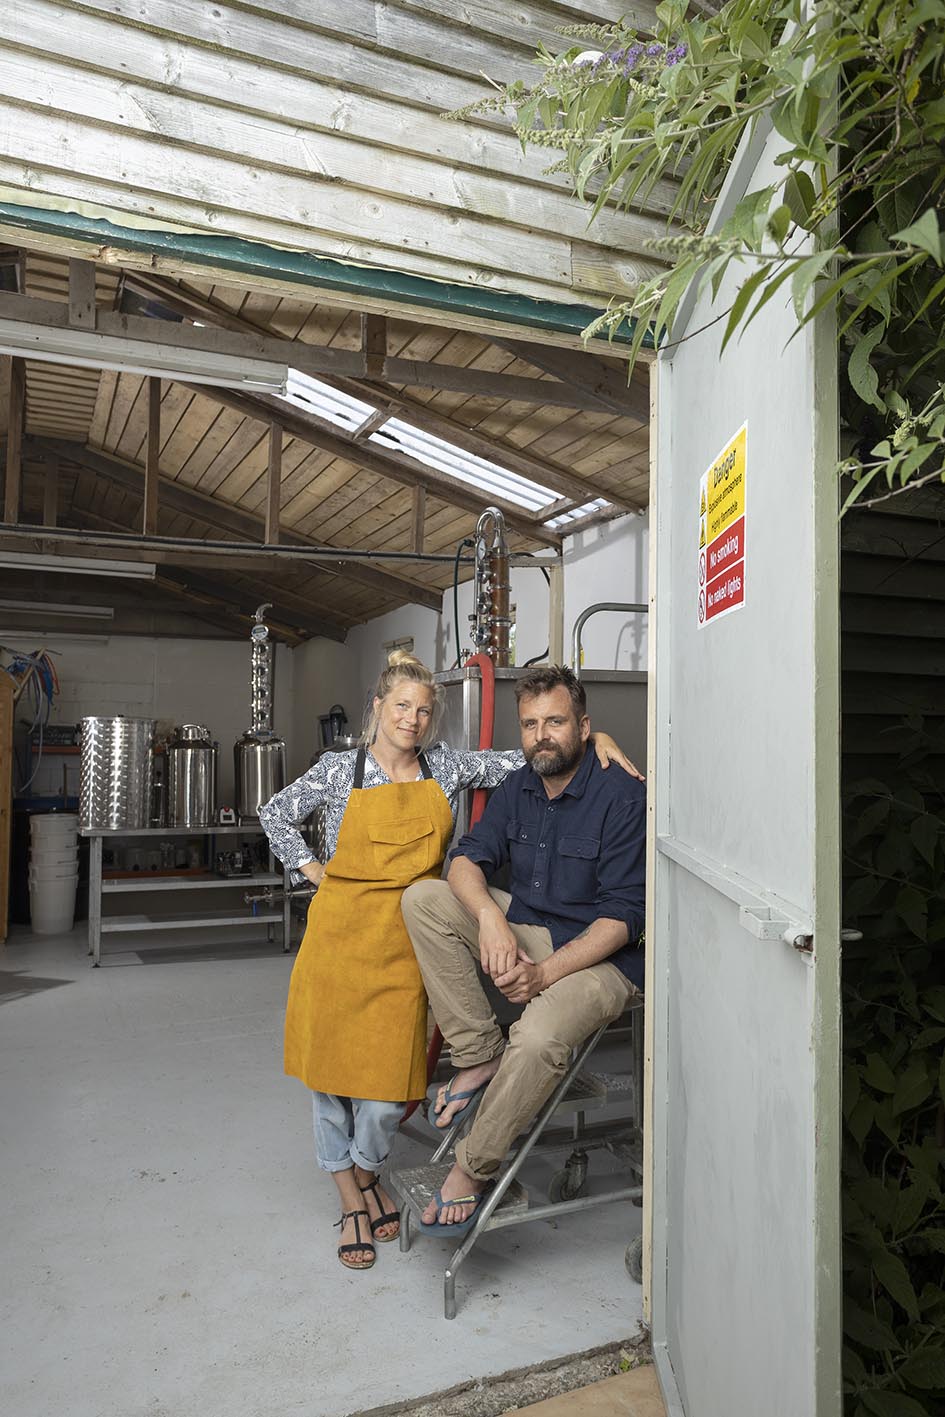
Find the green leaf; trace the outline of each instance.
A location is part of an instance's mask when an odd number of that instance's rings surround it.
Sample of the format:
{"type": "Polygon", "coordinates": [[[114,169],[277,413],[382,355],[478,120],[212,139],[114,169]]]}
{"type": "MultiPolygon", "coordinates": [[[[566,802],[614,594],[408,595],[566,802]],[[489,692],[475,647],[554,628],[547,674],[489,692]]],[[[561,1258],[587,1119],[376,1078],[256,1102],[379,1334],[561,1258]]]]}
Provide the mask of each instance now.
{"type": "Polygon", "coordinates": [[[942,242],[935,208],[928,208],[918,221],[893,234],[892,239],[918,247],[932,256],[938,266],[942,267],[942,242]]]}
{"type": "Polygon", "coordinates": [[[867,1055],[867,1064],[863,1074],[864,1080],[876,1090],[892,1094],[896,1088],[896,1078],[886,1059],[881,1055],[874,1052],[867,1055]]]}
{"type": "Polygon", "coordinates": [[[919,1317],[919,1309],[917,1297],[906,1266],[898,1256],[888,1250],[872,1256],[871,1261],[873,1270],[880,1282],[890,1295],[910,1317],[916,1321],[919,1317]]]}
{"type": "Polygon", "coordinates": [[[863,1094],[853,1107],[847,1120],[847,1126],[859,1149],[861,1147],[873,1124],[875,1116],[875,1103],[868,1095],[863,1094]]]}
{"type": "Polygon", "coordinates": [[[887,1323],[848,1300],[844,1307],[843,1331],[854,1341],[866,1348],[876,1351],[901,1351],[901,1345],[894,1332],[887,1323]]]}
{"type": "Polygon", "coordinates": [[[768,218],[767,227],[769,233],[778,246],[782,246],[791,226],[792,216],[790,207],[786,204],[781,204],[772,211],[768,218]]]}
{"type": "Polygon", "coordinates": [[[855,392],[862,401],[885,413],[885,402],[878,395],[878,374],[870,362],[870,354],[886,333],[886,324],[881,321],[858,339],[849,358],[847,371],[850,382],[855,392]]]}
{"type": "Polygon", "coordinates": [[[934,1251],[945,1254],[945,1230],[941,1229],[925,1230],[917,1233],[917,1238],[922,1240],[934,1251]]]}
{"type": "Polygon", "coordinates": [[[740,286],[730,311],[721,346],[723,351],[739,323],[751,298],[761,283],[772,274],[766,267],[762,266],[740,286]]]}
{"type": "Polygon", "coordinates": [[[823,274],[825,268],[833,258],[833,251],[823,251],[802,260],[794,271],[792,279],[792,296],[798,320],[804,319],[806,301],[811,287],[816,279],[823,274]]]}
{"type": "Polygon", "coordinates": [[[945,1388],[945,1347],[925,1347],[911,1355],[898,1371],[898,1376],[914,1386],[924,1390],[931,1389],[945,1388]]]}
{"type": "Polygon", "coordinates": [[[928,921],[927,923],[928,905],[927,899],[916,887],[906,886],[898,893],[895,904],[896,912],[917,938],[924,941],[927,937],[928,921]]]}
{"type": "Polygon", "coordinates": [[[916,1062],[909,1067],[898,1081],[892,1101],[892,1110],[895,1116],[919,1106],[929,1097],[933,1090],[933,1084],[924,1063],[916,1062]]]}
{"type": "Polygon", "coordinates": [[[905,1394],[886,1389],[866,1389],[859,1394],[862,1403],[868,1412],[878,1417],[929,1417],[928,1410],[915,1399],[905,1394]]]}
{"type": "Polygon", "coordinates": [[[791,217],[795,224],[805,230],[810,230],[810,216],[816,202],[816,193],[810,177],[804,169],[798,168],[790,173],[785,183],[784,192],[785,201],[790,210],[791,217]]]}
{"type": "Polygon", "coordinates": [[[929,1189],[927,1185],[920,1182],[902,1188],[896,1204],[894,1224],[893,1229],[896,1236],[901,1236],[909,1232],[918,1221],[929,1195],[929,1189]]]}

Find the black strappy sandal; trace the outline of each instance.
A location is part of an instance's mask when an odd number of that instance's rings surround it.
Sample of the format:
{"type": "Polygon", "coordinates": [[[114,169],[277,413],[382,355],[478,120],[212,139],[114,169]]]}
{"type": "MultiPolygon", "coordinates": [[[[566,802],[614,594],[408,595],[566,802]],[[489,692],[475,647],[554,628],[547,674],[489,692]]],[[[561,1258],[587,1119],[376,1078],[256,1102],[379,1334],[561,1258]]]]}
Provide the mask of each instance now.
{"type": "Polygon", "coordinates": [[[400,1224],[400,1211],[384,1212],[378,1191],[379,1180],[377,1178],[366,1186],[359,1186],[359,1190],[364,1194],[371,1193],[380,1213],[378,1218],[370,1222],[371,1234],[381,1243],[386,1243],[399,1238],[399,1229],[394,1233],[383,1236],[377,1234],[378,1229],[386,1224],[400,1224]]]}
{"type": "Polygon", "coordinates": [[[359,1217],[363,1215],[369,1219],[369,1214],[366,1209],[347,1212],[343,1212],[340,1221],[335,1223],[335,1228],[342,1227],[348,1219],[354,1218],[357,1243],[340,1244],[337,1251],[339,1260],[344,1267],[354,1270],[366,1270],[374,1265],[376,1257],[376,1251],[374,1245],[370,1242],[361,1241],[359,1217]],[[344,1257],[359,1251],[369,1251],[371,1256],[369,1260],[355,1263],[344,1257]]]}

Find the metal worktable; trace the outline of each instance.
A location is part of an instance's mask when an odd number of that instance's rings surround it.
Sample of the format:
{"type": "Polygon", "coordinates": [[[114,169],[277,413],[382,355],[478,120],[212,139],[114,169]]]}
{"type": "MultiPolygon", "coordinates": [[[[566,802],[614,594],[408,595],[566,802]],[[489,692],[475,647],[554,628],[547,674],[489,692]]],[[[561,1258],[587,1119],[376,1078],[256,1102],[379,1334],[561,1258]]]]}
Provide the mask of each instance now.
{"type": "Polygon", "coordinates": [[[187,928],[236,927],[258,924],[266,924],[268,938],[272,940],[274,925],[281,923],[283,952],[290,950],[290,898],[287,878],[270,853],[271,871],[244,876],[218,877],[208,873],[207,877],[152,877],[147,872],[133,878],[103,879],[103,844],[105,840],[181,837],[257,837],[266,835],[259,825],[247,824],[165,828],[82,829],[79,833],[90,841],[88,940],[92,966],[98,968],[101,958],[101,938],[103,934],[137,931],[163,931],[187,928]],[[214,911],[164,915],[102,916],[102,897],[106,894],[156,892],[163,893],[278,885],[283,887],[282,909],[253,914],[246,906],[240,914],[234,907],[227,912],[214,911]]]}

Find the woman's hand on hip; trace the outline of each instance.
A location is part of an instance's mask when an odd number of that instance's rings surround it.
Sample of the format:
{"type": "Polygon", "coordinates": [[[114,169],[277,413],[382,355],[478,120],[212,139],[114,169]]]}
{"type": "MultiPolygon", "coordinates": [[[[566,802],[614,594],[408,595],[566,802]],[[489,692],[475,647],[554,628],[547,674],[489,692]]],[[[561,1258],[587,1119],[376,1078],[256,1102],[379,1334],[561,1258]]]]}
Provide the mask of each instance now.
{"type": "Polygon", "coordinates": [[[313,861],[302,865],[298,868],[301,874],[314,885],[318,886],[321,882],[325,874],[326,866],[323,862],[313,861]]]}

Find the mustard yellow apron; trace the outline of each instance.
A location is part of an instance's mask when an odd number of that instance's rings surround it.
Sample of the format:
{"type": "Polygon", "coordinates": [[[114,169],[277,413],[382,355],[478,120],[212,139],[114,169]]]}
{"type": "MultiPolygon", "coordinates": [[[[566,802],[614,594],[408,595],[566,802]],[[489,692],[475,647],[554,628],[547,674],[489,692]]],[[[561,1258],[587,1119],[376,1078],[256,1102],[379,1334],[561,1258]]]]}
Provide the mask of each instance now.
{"type": "Polygon", "coordinates": [[[335,1095],[387,1101],[406,1101],[422,1097],[426,1089],[426,998],[418,965],[401,914],[402,890],[417,880],[438,877],[453,827],[449,801],[432,776],[423,753],[417,754],[423,780],[363,788],[364,749],[358,752],[354,785],[342,821],[337,846],[309,909],[306,929],[291,977],[285,1027],[285,1072],[302,1080],[310,1089],[335,1095]]]}

